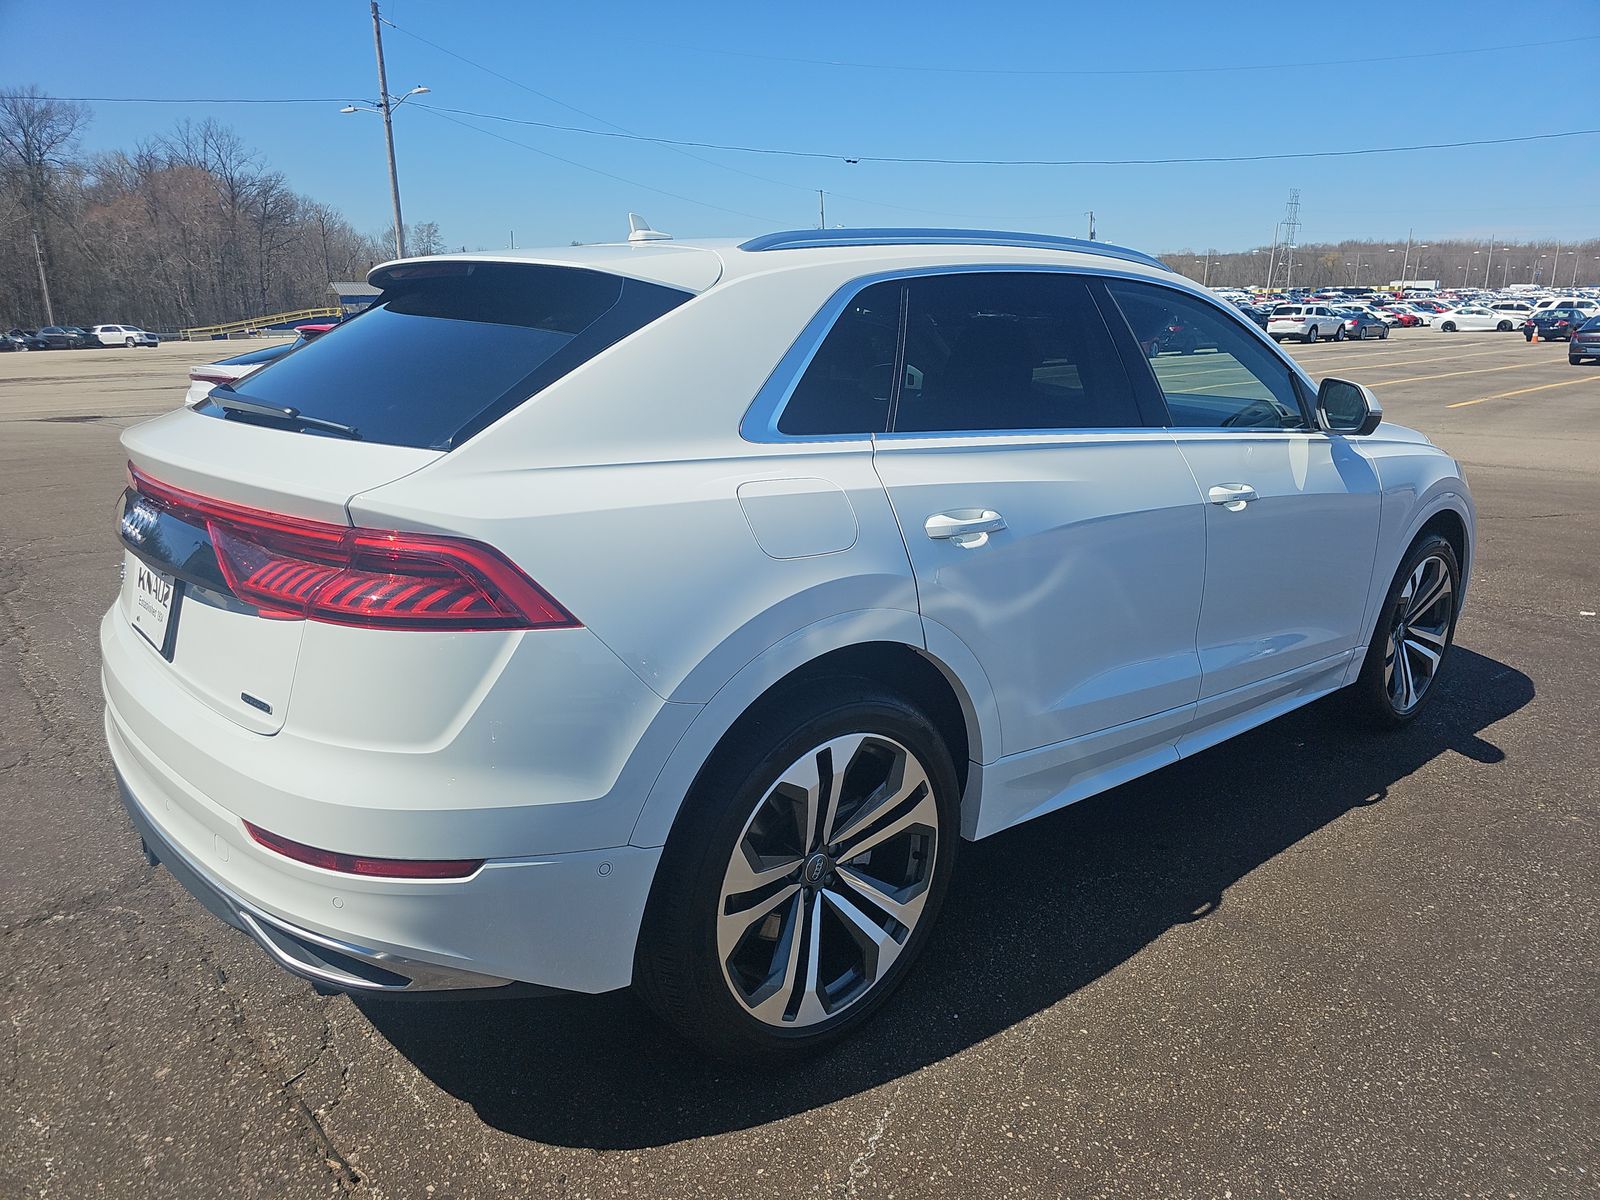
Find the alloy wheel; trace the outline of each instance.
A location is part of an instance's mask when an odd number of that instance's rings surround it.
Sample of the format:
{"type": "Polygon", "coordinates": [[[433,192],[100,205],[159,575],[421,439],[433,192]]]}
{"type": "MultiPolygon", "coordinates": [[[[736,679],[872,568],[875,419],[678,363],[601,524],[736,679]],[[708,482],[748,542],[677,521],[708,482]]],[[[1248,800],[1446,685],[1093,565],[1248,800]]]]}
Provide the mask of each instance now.
{"type": "Polygon", "coordinates": [[[1405,714],[1416,708],[1436,676],[1447,646],[1453,615],[1453,585],[1450,568],[1439,555],[1430,555],[1417,564],[1400,593],[1386,648],[1384,667],[1385,688],[1396,713],[1405,714]]]}
{"type": "Polygon", "coordinates": [[[836,737],[802,755],[784,771],[757,803],[738,839],[724,877],[716,917],[717,955],[724,979],[737,1002],[756,1019],[775,1028],[797,1030],[819,1025],[862,999],[887,976],[920,921],[940,853],[938,808],[928,770],[905,745],[885,735],[860,732],[836,737]]]}

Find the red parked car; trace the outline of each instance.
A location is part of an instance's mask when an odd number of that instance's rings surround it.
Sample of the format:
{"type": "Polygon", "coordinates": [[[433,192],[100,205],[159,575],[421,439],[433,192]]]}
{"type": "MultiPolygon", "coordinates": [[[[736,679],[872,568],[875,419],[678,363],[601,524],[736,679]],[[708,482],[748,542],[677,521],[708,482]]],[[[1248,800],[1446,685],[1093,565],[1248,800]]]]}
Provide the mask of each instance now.
{"type": "Polygon", "coordinates": [[[1383,310],[1397,318],[1400,327],[1414,327],[1421,324],[1421,318],[1414,313],[1391,307],[1383,310]]]}

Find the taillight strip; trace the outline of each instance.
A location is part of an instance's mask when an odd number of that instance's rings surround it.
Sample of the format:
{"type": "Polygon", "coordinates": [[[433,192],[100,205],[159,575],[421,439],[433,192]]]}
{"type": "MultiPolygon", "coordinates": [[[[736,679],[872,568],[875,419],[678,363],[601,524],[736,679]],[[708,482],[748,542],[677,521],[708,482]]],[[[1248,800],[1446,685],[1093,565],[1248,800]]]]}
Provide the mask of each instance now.
{"type": "Polygon", "coordinates": [[[277,619],[304,619],[348,626],[402,630],[470,631],[575,628],[579,621],[516,565],[493,547],[466,538],[351,526],[279,514],[202,496],[154,479],[129,463],[128,468],[135,490],[152,505],[208,532],[221,574],[235,595],[256,607],[262,616],[277,619]]]}

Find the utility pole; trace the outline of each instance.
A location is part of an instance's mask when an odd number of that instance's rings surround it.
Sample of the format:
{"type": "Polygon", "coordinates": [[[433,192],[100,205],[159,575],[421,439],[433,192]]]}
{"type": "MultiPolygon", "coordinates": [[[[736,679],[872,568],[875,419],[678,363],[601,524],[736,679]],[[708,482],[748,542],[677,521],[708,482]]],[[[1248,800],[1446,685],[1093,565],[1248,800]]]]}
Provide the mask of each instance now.
{"type": "Polygon", "coordinates": [[[51,299],[49,291],[43,255],[36,228],[32,232],[32,238],[46,319],[45,324],[50,325],[55,324],[51,299]]]}
{"type": "Polygon", "coordinates": [[[1411,250],[1414,232],[1414,229],[1408,229],[1408,236],[1401,276],[1401,290],[1405,291],[1405,284],[1409,277],[1409,257],[1411,250]]]}
{"type": "Polygon", "coordinates": [[[1272,290],[1275,272],[1277,251],[1281,228],[1281,222],[1275,223],[1273,243],[1269,256],[1269,267],[1265,282],[1268,291],[1272,290]]]}
{"type": "Polygon", "coordinates": [[[1095,214],[1093,210],[1089,210],[1084,214],[1088,220],[1088,240],[1092,242],[1096,240],[1096,235],[1095,214]]]}
{"type": "Polygon", "coordinates": [[[827,227],[825,211],[825,193],[823,189],[817,189],[818,202],[819,208],[819,229],[825,230],[827,227]]]}
{"type": "Polygon", "coordinates": [[[1490,242],[1488,249],[1488,255],[1486,262],[1483,286],[1486,290],[1489,285],[1489,273],[1492,261],[1494,250],[1494,244],[1497,239],[1497,235],[1490,242]]]}
{"type": "Polygon", "coordinates": [[[379,102],[384,124],[389,178],[393,209],[396,255],[398,259],[406,256],[404,228],[397,174],[393,135],[392,116],[394,103],[387,88],[386,73],[378,0],[371,0],[370,6],[374,37],[379,90],[379,102]]]}

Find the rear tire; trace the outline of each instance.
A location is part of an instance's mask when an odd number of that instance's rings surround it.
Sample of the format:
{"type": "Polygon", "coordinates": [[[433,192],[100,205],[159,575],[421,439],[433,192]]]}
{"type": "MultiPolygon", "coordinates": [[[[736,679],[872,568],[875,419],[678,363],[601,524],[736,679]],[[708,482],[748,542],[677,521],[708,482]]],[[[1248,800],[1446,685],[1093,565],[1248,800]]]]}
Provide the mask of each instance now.
{"type": "Polygon", "coordinates": [[[1452,545],[1443,537],[1433,533],[1419,539],[1407,554],[1389,588],[1368,647],[1360,676],[1350,689],[1350,697],[1357,719],[1377,729],[1398,729],[1415,719],[1436,689],[1435,684],[1452,645],[1460,596],[1460,569],[1452,545]]]}
{"type": "Polygon", "coordinates": [[[1311,326],[1307,332],[1304,338],[1305,343],[1312,344],[1319,341],[1319,329],[1315,326],[1311,326]]]}
{"type": "Polygon", "coordinates": [[[128,338],[124,340],[126,348],[136,348],[136,341],[132,338],[128,338]]]}
{"type": "Polygon", "coordinates": [[[786,1060],[817,1052],[863,1025],[904,978],[926,941],[951,877],[960,824],[958,779],[949,750],[932,722],[907,699],[868,678],[836,676],[794,684],[762,700],[740,720],[695,781],[665,848],[643,919],[634,976],[645,1004],[686,1038],[715,1056],[740,1062],[786,1060]],[[873,838],[904,823],[905,827],[872,845],[873,838]]]}
{"type": "Polygon", "coordinates": [[[1456,332],[1456,324],[1452,321],[1446,321],[1441,325],[1441,329],[1443,332],[1450,333],[1456,332]]]}

